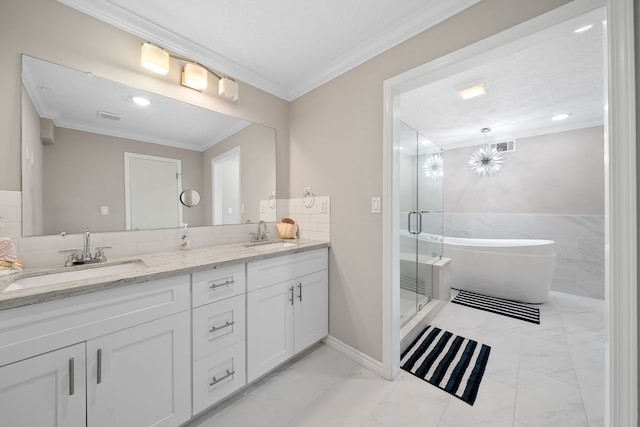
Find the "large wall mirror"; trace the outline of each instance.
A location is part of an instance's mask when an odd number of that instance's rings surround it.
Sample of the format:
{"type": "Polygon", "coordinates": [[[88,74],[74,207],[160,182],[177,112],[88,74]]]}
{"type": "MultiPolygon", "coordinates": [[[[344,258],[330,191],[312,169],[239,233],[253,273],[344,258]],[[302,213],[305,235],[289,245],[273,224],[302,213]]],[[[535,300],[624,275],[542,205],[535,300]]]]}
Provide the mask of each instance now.
{"type": "Polygon", "coordinates": [[[82,232],[87,227],[96,232],[169,228],[179,227],[183,222],[193,226],[233,224],[276,220],[276,146],[274,129],[222,114],[29,56],[22,55],[22,212],[23,236],[82,232]],[[187,189],[196,189],[202,199],[196,206],[188,207],[180,203],[180,195],[187,189]]]}

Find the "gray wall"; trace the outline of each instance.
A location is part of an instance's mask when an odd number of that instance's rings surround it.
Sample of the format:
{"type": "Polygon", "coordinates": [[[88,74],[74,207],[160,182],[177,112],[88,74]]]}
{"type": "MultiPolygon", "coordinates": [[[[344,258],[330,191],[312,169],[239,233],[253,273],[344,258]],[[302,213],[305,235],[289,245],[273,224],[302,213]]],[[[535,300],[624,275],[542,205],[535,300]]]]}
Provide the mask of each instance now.
{"type": "Polygon", "coordinates": [[[249,220],[256,222],[260,219],[259,200],[266,200],[270,192],[276,191],[275,182],[269,177],[275,177],[275,151],[273,150],[274,130],[264,126],[253,124],[226,139],[210,148],[203,153],[203,189],[206,196],[203,201],[206,218],[211,219],[212,206],[211,201],[211,159],[222,154],[235,147],[239,146],[241,150],[241,192],[242,198],[241,203],[245,203],[245,210],[242,216],[242,222],[249,220]]]}
{"type": "MultiPolygon", "coordinates": [[[[181,160],[182,188],[202,188],[202,152],[188,150],[64,128],[56,128],[56,137],[54,145],[44,145],[44,228],[44,234],[79,233],[87,227],[94,231],[125,231],[124,153],[128,152],[181,160]],[[109,207],[109,215],[101,215],[100,206],[109,207]]],[[[183,221],[191,225],[204,225],[204,207],[199,206],[189,209],[183,208],[183,221]]]]}
{"type": "Polygon", "coordinates": [[[445,151],[445,208],[444,235],[452,237],[534,239],[555,240],[557,254],[556,267],[551,289],[582,296],[605,299],[604,148],[604,128],[600,126],[585,129],[518,139],[516,152],[505,153],[504,168],[496,176],[480,178],[473,175],[467,165],[469,157],[477,147],[471,147],[445,151]]]}
{"type": "Polygon", "coordinates": [[[292,102],[290,108],[291,192],[296,195],[309,185],[316,194],[331,195],[331,237],[332,247],[329,264],[330,334],[345,343],[377,360],[382,360],[382,216],[370,213],[371,196],[382,195],[383,81],[527,20],[568,2],[565,0],[485,0],[457,15],[374,58],[292,102]]]}
{"type": "Polygon", "coordinates": [[[506,153],[504,167],[498,174],[492,177],[479,178],[472,174],[467,165],[470,156],[479,146],[445,151],[444,205],[447,212],[515,213],[540,214],[563,214],[604,215],[604,129],[600,126],[581,130],[517,139],[517,151],[506,153]]]}
{"type": "Polygon", "coordinates": [[[22,137],[24,141],[24,150],[21,157],[21,162],[24,172],[22,185],[30,190],[24,194],[22,210],[23,216],[23,230],[26,235],[43,234],[43,146],[41,142],[40,123],[40,118],[31,100],[23,87],[21,92],[22,100],[22,137]]]}
{"type": "Polygon", "coordinates": [[[27,54],[76,69],[90,71],[97,75],[257,123],[276,129],[277,149],[277,190],[280,197],[288,197],[289,191],[289,103],[244,83],[240,82],[238,102],[230,102],[217,95],[217,86],[213,85],[202,93],[180,86],[180,67],[173,63],[169,74],[163,77],[145,70],[140,66],[140,47],[143,40],[66,6],[54,0],[31,0],[27,1],[0,1],[0,56],[4,59],[0,71],[0,141],[0,190],[21,190],[20,149],[21,54],[27,54]]]}

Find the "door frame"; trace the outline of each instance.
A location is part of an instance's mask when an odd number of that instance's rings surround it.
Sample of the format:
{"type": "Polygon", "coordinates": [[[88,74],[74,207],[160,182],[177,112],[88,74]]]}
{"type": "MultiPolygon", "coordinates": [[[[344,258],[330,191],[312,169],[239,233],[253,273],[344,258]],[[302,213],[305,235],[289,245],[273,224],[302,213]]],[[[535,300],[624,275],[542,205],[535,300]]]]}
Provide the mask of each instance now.
{"type": "Polygon", "coordinates": [[[474,61],[481,61],[481,55],[507,45],[513,41],[592,10],[605,7],[607,16],[608,72],[608,114],[605,118],[605,148],[605,295],[608,335],[605,363],[605,421],[610,426],[636,425],[638,420],[637,253],[637,228],[635,87],[634,16],[633,0],[575,0],[540,16],[387,80],[383,88],[383,308],[383,375],[390,380],[399,373],[400,349],[398,262],[399,239],[396,232],[399,225],[398,210],[398,158],[393,141],[393,98],[421,78],[436,81],[446,75],[446,68],[453,65],[466,66],[474,61]]]}

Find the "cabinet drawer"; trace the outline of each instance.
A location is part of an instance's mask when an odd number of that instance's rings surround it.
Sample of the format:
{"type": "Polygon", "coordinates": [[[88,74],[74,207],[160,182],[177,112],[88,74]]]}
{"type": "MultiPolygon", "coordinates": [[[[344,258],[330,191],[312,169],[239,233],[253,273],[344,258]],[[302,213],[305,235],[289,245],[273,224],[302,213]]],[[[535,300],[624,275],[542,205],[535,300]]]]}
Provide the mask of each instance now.
{"type": "Polygon", "coordinates": [[[244,293],[245,289],[245,263],[223,267],[212,270],[197,272],[192,274],[192,306],[196,307],[244,293]]]}
{"type": "Polygon", "coordinates": [[[85,294],[37,304],[0,311],[0,366],[9,363],[102,335],[184,311],[189,309],[190,298],[189,291],[189,275],[182,275],[98,292],[85,294]]]}
{"type": "Polygon", "coordinates": [[[197,360],[209,355],[245,339],[245,295],[243,294],[234,297],[193,309],[193,359],[197,360]]]}
{"type": "Polygon", "coordinates": [[[252,291],[258,289],[277,283],[293,279],[308,274],[327,269],[328,259],[328,250],[325,248],[316,250],[287,255],[247,263],[248,287],[248,291],[252,291]]]}
{"type": "Polygon", "coordinates": [[[242,387],[246,384],[245,359],[245,345],[243,341],[205,358],[194,363],[193,368],[193,415],[197,414],[242,387]]]}

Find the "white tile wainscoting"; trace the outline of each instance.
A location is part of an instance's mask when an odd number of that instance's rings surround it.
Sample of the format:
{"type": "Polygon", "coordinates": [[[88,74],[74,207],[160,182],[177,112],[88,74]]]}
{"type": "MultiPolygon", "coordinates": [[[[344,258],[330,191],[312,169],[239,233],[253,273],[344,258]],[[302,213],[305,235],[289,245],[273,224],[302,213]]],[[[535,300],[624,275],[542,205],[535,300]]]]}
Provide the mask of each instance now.
{"type": "MultiPolygon", "coordinates": [[[[63,265],[66,256],[57,252],[66,249],[83,248],[83,236],[80,232],[76,234],[21,237],[21,191],[0,191],[0,237],[10,237],[16,245],[19,257],[27,268],[63,265]]],[[[91,248],[99,246],[112,246],[106,252],[107,258],[115,258],[178,250],[178,238],[179,228],[172,229],[112,232],[91,232],[91,248]]],[[[315,197],[315,203],[309,208],[305,207],[301,199],[279,199],[277,203],[283,206],[283,215],[293,218],[299,224],[299,238],[323,241],[330,241],[330,197],[315,197]]],[[[190,228],[190,240],[193,248],[249,241],[249,233],[256,231],[256,224],[249,224],[199,227],[190,228]]],[[[277,240],[277,234],[274,223],[269,223],[268,228],[268,236],[270,240],[277,240]]]]}
{"type": "Polygon", "coordinates": [[[540,239],[555,240],[557,254],[556,269],[551,289],[576,295],[604,299],[605,286],[604,273],[605,248],[604,235],[604,215],[571,215],[525,214],[466,213],[445,212],[444,217],[444,235],[450,237],[540,239]]]}

